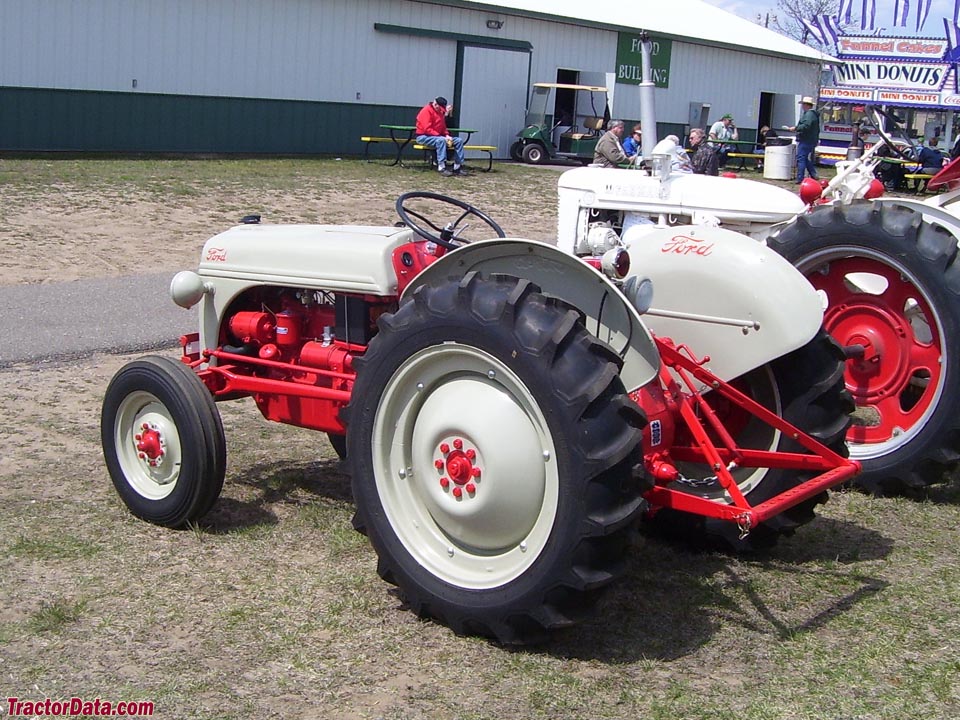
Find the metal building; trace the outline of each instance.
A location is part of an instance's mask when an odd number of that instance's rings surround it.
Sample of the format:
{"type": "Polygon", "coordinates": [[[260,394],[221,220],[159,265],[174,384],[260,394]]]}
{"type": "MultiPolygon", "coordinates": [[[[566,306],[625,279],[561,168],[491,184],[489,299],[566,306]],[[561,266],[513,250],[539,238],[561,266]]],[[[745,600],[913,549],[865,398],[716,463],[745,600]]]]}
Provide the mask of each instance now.
{"type": "Polygon", "coordinates": [[[481,129],[471,142],[496,145],[505,158],[514,135],[522,126],[531,81],[603,82],[612,89],[612,114],[629,120],[640,118],[636,62],[628,47],[642,27],[651,33],[658,45],[656,100],[660,132],[683,134],[691,122],[709,122],[730,111],[747,132],[763,124],[793,124],[797,95],[816,94],[821,56],[809,48],[697,0],[640,0],[631,4],[592,4],[576,0],[522,0],[509,3],[367,0],[0,0],[0,150],[253,153],[358,153],[360,134],[380,134],[379,124],[411,124],[419,108],[438,93],[455,102],[455,122],[481,129]]]}

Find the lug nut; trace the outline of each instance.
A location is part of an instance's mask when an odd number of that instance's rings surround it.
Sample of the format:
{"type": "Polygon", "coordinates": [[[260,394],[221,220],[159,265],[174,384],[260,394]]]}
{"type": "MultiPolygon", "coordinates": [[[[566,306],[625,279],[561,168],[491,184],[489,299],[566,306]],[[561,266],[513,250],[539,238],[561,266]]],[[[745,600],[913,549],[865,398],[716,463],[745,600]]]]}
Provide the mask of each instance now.
{"type": "Polygon", "coordinates": [[[459,498],[462,496],[462,489],[459,487],[454,487],[452,492],[454,496],[454,497],[459,498]]]}
{"type": "Polygon", "coordinates": [[[441,453],[445,454],[449,454],[450,449],[449,445],[446,443],[442,443],[439,448],[441,453]]]}
{"type": "Polygon", "coordinates": [[[444,465],[443,460],[439,459],[437,459],[434,464],[435,464],[436,469],[441,470],[442,470],[444,465]]]}
{"type": "Polygon", "coordinates": [[[463,441],[458,438],[453,441],[454,448],[458,449],[462,449],[463,445],[463,441]]]}
{"type": "Polygon", "coordinates": [[[465,490],[470,494],[474,494],[476,491],[476,487],[473,482],[468,482],[465,486],[465,490]]]}
{"type": "Polygon", "coordinates": [[[444,477],[440,479],[440,484],[443,489],[447,489],[449,487],[450,483],[449,479],[445,477],[444,477]]]}
{"type": "Polygon", "coordinates": [[[481,469],[478,467],[474,467],[471,471],[471,475],[476,478],[480,478],[481,474],[481,469]]]}
{"type": "Polygon", "coordinates": [[[473,460],[476,458],[476,453],[474,449],[468,449],[465,454],[468,459],[473,460]]]}

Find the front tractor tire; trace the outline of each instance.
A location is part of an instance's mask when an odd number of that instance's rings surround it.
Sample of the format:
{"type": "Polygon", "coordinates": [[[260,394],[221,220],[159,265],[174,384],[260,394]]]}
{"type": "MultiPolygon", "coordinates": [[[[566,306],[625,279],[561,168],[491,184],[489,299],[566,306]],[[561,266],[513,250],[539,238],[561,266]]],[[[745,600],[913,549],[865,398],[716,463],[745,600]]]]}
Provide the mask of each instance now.
{"type": "Polygon", "coordinates": [[[546,149],[540,144],[536,142],[532,142],[524,145],[522,152],[522,158],[525,163],[537,165],[545,163],[548,157],[546,149]]]}
{"type": "Polygon", "coordinates": [[[208,512],[220,494],[225,473],[226,455],[224,434],[219,414],[211,395],[196,374],[181,362],[160,356],[148,356],[127,364],[116,373],[106,391],[101,414],[101,440],[106,465],[116,490],[132,514],[155,524],[176,528],[197,520],[208,512]]]}
{"type": "Polygon", "coordinates": [[[619,375],[620,359],[611,349],[588,334],[576,309],[542,295],[534,284],[507,276],[482,277],[472,272],[462,279],[420,288],[392,315],[381,316],[379,332],[358,364],[357,380],[348,412],[348,458],[352,465],[357,529],[368,535],[379,557],[378,572],[385,581],[398,585],[414,612],[450,626],[456,633],[488,636],[508,645],[531,641],[578,620],[603,588],[621,574],[628,532],[643,509],[640,484],[631,471],[639,459],[643,413],[626,395],[619,375]]]}
{"type": "Polygon", "coordinates": [[[863,464],[863,472],[853,482],[874,494],[910,492],[944,480],[960,459],[960,417],[953,404],[960,395],[960,368],[955,357],[960,339],[960,272],[956,238],[942,228],[923,222],[921,214],[901,207],[865,202],[844,206],[826,206],[802,216],[768,243],[798,268],[825,297],[824,327],[853,354],[846,367],[846,385],[859,409],[847,437],[851,456],[863,464]]]}

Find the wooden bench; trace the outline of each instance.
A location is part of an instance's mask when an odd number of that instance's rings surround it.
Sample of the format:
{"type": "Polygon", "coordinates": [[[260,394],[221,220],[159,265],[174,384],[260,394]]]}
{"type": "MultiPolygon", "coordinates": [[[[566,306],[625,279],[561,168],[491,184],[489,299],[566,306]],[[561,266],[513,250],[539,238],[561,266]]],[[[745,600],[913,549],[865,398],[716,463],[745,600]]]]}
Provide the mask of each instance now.
{"type": "Polygon", "coordinates": [[[369,154],[369,149],[371,144],[382,143],[388,143],[395,144],[395,142],[392,138],[388,137],[365,136],[361,136],[360,139],[364,144],[364,160],[370,163],[369,154]]]}
{"type": "Polygon", "coordinates": [[[933,178],[935,175],[924,173],[908,173],[903,175],[903,177],[908,183],[912,181],[914,185],[913,189],[915,193],[920,193],[925,191],[929,180],[933,178]]]}
{"type": "Polygon", "coordinates": [[[732,152],[727,154],[728,158],[740,159],[740,163],[738,169],[742,171],[747,169],[744,162],[748,159],[755,159],[761,162],[765,159],[765,155],[760,153],[740,153],[732,152]]]}
{"type": "MultiPolygon", "coordinates": [[[[481,168],[484,172],[488,172],[492,169],[493,153],[497,150],[497,146],[483,145],[464,145],[464,151],[476,151],[486,153],[487,157],[488,163],[486,168],[481,168]]],[[[416,150],[420,150],[425,152],[425,158],[428,163],[435,164],[436,153],[436,149],[416,143],[412,146],[416,150]]]]}

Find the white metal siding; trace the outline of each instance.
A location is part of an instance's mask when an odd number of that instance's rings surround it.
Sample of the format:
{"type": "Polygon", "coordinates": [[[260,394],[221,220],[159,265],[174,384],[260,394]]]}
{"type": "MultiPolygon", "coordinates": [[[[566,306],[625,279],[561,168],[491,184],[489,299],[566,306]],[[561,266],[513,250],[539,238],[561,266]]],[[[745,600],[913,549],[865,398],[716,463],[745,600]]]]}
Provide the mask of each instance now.
{"type": "MultiPolygon", "coordinates": [[[[405,0],[5,0],[0,3],[0,86],[119,91],[131,91],[136,79],[136,92],[309,100],[370,104],[419,105],[437,94],[453,95],[456,67],[456,42],[446,39],[378,32],[373,25],[379,23],[531,42],[531,81],[554,81],[558,67],[596,73],[614,70],[617,32],[513,15],[405,0]],[[500,30],[488,30],[485,21],[493,16],[505,23],[500,30]]],[[[732,111],[741,127],[754,127],[760,92],[803,95],[815,93],[818,67],[814,64],[674,41],[672,51],[670,89],[655,92],[659,121],[685,123],[690,100],[711,103],[711,119],[732,111]]],[[[615,117],[639,118],[639,96],[633,86],[617,86],[615,117]]],[[[506,98],[519,92],[517,75],[512,73],[501,88],[506,98]]],[[[519,127],[523,120],[522,110],[511,123],[519,127]]]]}
{"type": "Polygon", "coordinates": [[[529,58],[527,53],[488,48],[467,47],[464,54],[463,91],[459,115],[461,124],[480,130],[470,138],[470,144],[495,145],[498,149],[493,157],[504,158],[509,157],[509,145],[516,140],[515,134],[522,129],[526,102],[526,92],[529,58]]]}

